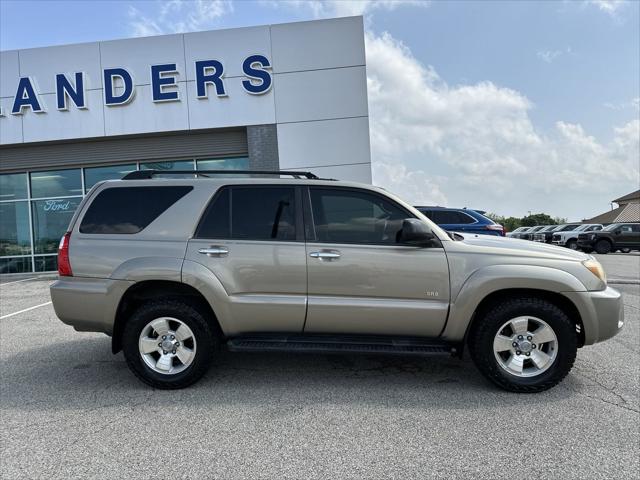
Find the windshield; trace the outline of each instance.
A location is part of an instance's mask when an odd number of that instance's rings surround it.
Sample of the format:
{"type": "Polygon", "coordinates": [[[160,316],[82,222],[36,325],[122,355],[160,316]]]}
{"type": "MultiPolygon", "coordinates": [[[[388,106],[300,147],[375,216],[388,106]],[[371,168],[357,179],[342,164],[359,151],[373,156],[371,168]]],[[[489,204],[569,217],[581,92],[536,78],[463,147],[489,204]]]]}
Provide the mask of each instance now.
{"type": "Polygon", "coordinates": [[[557,230],[558,231],[572,231],[576,229],[579,225],[575,224],[571,224],[573,225],[566,225],[562,228],[557,230]]]}
{"type": "Polygon", "coordinates": [[[576,231],[583,231],[591,227],[593,225],[589,224],[583,224],[585,225],[580,225],[577,229],[576,227],[576,231]]]}
{"type": "Polygon", "coordinates": [[[617,223],[616,224],[612,224],[607,226],[602,229],[605,231],[612,231],[620,227],[621,224],[617,223]]]}

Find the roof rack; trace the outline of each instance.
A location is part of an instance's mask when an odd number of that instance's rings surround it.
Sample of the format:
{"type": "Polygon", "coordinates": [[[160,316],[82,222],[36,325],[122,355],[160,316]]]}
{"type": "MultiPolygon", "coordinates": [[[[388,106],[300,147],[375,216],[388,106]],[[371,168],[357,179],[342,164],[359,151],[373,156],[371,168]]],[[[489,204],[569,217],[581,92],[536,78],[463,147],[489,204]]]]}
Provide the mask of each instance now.
{"type": "Polygon", "coordinates": [[[298,171],[276,171],[246,170],[154,170],[139,170],[133,171],[124,176],[122,180],[134,180],[151,179],[157,175],[193,175],[207,177],[210,175],[284,175],[291,176],[297,179],[303,178],[312,179],[320,179],[316,175],[310,172],[298,171]]]}

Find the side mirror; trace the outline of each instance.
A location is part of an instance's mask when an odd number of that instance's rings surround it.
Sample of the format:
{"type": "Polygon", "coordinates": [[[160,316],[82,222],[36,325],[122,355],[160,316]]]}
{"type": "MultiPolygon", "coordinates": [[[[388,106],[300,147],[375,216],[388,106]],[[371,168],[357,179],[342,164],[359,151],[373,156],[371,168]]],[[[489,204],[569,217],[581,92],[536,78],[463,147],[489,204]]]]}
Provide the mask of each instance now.
{"type": "Polygon", "coordinates": [[[403,220],[402,227],[398,234],[398,242],[400,243],[417,246],[431,246],[437,238],[429,229],[427,225],[417,219],[410,218],[403,220]]]}

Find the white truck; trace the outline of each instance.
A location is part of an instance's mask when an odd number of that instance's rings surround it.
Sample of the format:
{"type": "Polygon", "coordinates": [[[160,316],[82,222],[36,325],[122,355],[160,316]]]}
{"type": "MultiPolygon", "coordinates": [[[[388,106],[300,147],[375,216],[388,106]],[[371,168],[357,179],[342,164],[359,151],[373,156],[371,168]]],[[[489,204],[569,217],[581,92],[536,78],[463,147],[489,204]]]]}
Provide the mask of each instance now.
{"type": "Polygon", "coordinates": [[[552,243],[559,246],[564,246],[573,250],[576,250],[578,246],[577,243],[579,234],[594,231],[602,230],[603,225],[599,224],[580,224],[574,229],[559,231],[554,231],[552,238],[552,243]]]}

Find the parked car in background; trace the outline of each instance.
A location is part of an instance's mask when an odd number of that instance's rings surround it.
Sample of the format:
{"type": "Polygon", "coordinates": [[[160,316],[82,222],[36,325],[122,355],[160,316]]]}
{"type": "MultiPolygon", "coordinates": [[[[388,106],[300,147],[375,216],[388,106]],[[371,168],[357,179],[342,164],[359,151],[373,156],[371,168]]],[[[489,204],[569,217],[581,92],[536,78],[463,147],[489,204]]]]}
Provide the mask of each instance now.
{"type": "Polygon", "coordinates": [[[416,206],[417,209],[439,226],[445,230],[452,231],[475,234],[497,235],[501,236],[505,235],[504,227],[483,215],[484,211],[464,208],[454,208],[421,206],[416,206]]]}
{"type": "Polygon", "coordinates": [[[582,233],[578,236],[577,244],[578,248],[588,253],[595,251],[600,254],[606,254],[618,250],[626,251],[635,250],[640,250],[640,223],[617,223],[609,225],[600,231],[593,231],[582,233]]]}
{"type": "Polygon", "coordinates": [[[533,240],[533,235],[537,232],[546,227],[546,226],[542,225],[541,226],[537,226],[531,227],[528,231],[524,232],[520,235],[520,238],[524,240],[533,240]]]}
{"type": "Polygon", "coordinates": [[[566,247],[575,250],[578,248],[578,234],[583,233],[600,230],[604,227],[600,224],[569,224],[567,229],[561,230],[557,230],[553,233],[552,240],[553,244],[566,247]],[[575,228],[568,228],[575,226],[575,228]]]}
{"type": "Polygon", "coordinates": [[[551,243],[552,237],[553,232],[557,230],[562,225],[550,225],[546,226],[534,234],[532,240],[537,242],[544,243],[551,243]]]}
{"type": "Polygon", "coordinates": [[[507,232],[506,235],[508,237],[515,238],[519,238],[521,237],[519,236],[533,227],[519,227],[517,228],[511,232],[507,232]]]}

